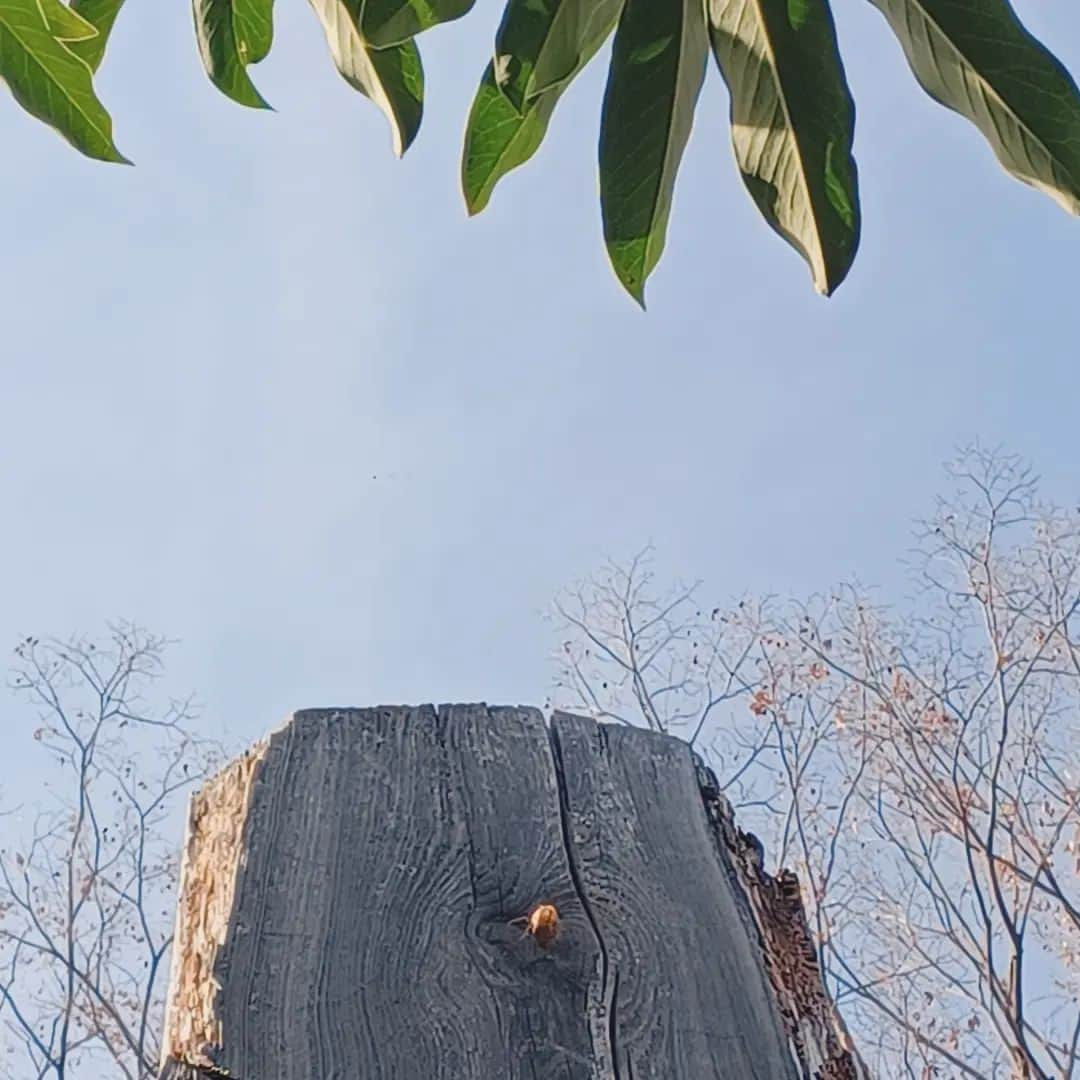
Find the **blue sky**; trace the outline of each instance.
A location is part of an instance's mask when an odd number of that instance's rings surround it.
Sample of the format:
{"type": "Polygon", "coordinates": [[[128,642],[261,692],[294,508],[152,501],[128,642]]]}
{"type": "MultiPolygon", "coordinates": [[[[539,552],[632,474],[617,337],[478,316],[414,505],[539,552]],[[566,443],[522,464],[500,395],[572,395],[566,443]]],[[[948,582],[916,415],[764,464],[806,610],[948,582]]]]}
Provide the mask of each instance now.
{"type": "MultiPolygon", "coordinates": [[[[397,162],[382,116],[337,76],[307,6],[280,3],[277,48],[254,76],[277,112],[257,115],[226,102],[201,75],[185,4],[133,3],[123,13],[99,84],[133,170],[86,162],[0,97],[7,166],[0,173],[3,393],[0,397],[1,646],[25,635],[94,634],[120,616],[175,638],[165,689],[200,696],[208,730],[248,743],[300,706],[459,700],[541,703],[550,685],[550,627],[539,618],[555,592],[602,562],[656,544],[659,574],[704,577],[717,600],[748,591],[803,594],[849,576],[897,590],[912,517],[928,507],[954,446],[976,438],[1006,445],[1034,462],[1051,497],[1075,500],[1080,484],[1077,268],[1080,226],[1044,197],[1006,177],[976,133],[921,94],[882,18],[867,3],[841,0],[836,16],[855,98],[865,233],[853,273],[831,301],[815,295],[803,264],[759,219],[732,164],[722,80],[711,70],[680,178],[666,255],[649,288],[647,315],[619,290],[602,250],[595,161],[604,64],[599,58],[565,97],[539,156],[501,184],[485,214],[468,221],[456,181],[461,131],[498,19],[498,5],[484,0],[467,20],[427,36],[428,108],[418,143],[397,162]]],[[[0,799],[34,801],[46,772],[29,715],[7,699],[0,799]]],[[[1017,0],[1021,16],[1080,73],[1080,21],[1073,0],[1017,0]]]]}
{"type": "MultiPolygon", "coordinates": [[[[918,90],[884,21],[867,3],[841,2],[836,17],[859,110],[856,141],[866,225],[854,272],[831,301],[813,293],[805,266],[759,219],[732,165],[722,80],[711,70],[676,193],[667,253],[649,288],[647,315],[620,291],[602,253],[595,159],[604,63],[599,59],[567,94],[539,156],[501,185],[484,215],[467,220],[457,182],[460,135],[499,14],[487,0],[467,20],[426,37],[429,103],[418,143],[397,162],[381,115],[333,72],[317,24],[303,4],[280,4],[277,48],[254,78],[278,111],[260,115],[230,105],[201,76],[185,5],[133,4],[122,15],[100,83],[133,170],[86,162],[3,99],[7,167],[0,176],[5,391],[0,402],[0,485],[5,513],[0,639],[98,630],[119,615],[181,640],[169,660],[169,689],[198,693],[211,724],[246,742],[298,707],[436,700],[542,701],[550,680],[548,627],[538,617],[555,591],[602,561],[656,543],[661,572],[703,578],[718,598],[747,591],[806,592],[845,576],[894,585],[912,517],[928,505],[953,446],[976,437],[1020,451],[1035,463],[1051,496],[1075,498],[1080,469],[1077,268],[1080,223],[1001,172],[977,134],[918,90]]],[[[1080,23],[1073,0],[1021,0],[1020,14],[1079,73],[1080,23]]],[[[15,759],[33,761],[28,729],[9,705],[15,759]]]]}

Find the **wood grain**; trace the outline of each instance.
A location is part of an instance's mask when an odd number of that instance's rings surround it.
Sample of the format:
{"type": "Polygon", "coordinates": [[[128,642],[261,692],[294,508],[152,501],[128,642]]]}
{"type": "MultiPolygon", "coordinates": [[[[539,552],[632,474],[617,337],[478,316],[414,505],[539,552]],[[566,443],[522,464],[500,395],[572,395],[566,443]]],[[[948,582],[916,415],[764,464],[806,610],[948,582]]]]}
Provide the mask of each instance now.
{"type": "Polygon", "coordinates": [[[565,787],[565,804],[577,878],[604,947],[614,1072],[627,1080],[659,1080],[670,1076],[759,1080],[784,1080],[797,1077],[770,993],[748,911],[737,897],[707,821],[691,750],[685,743],[667,736],[556,714],[552,721],[553,744],[565,787]]]}
{"type": "MultiPolygon", "coordinates": [[[[242,813],[242,855],[230,866],[232,909],[212,964],[211,1000],[219,1045],[184,1045],[182,1024],[167,1044],[161,1080],[192,1080],[211,1074],[251,1080],[791,1080],[811,1075],[796,1065],[765,970],[760,934],[717,829],[707,816],[693,753],[679,740],[556,713],[550,728],[536,709],[458,705],[304,710],[260,744],[242,813]],[[545,949],[514,923],[539,903],[552,903],[559,912],[558,933],[545,949]]],[[[191,888],[214,891],[203,857],[191,888]]],[[[202,905],[182,896],[178,920],[202,905]]],[[[199,860],[198,844],[190,836],[184,859],[199,860]]]]}

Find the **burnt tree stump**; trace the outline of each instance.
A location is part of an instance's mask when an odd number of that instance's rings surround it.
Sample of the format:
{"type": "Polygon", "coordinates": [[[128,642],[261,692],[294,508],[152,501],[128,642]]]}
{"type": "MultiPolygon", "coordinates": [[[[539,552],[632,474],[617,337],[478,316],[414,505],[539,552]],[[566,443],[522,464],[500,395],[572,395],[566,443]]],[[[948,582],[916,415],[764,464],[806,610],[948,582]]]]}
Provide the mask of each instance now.
{"type": "Polygon", "coordinates": [[[160,1080],[223,1076],[249,1080],[832,1080],[867,1077],[822,986],[794,878],[763,874],[757,841],[739,831],[713,777],[685,743],[676,738],[556,713],[549,726],[537,709],[459,705],[302,711],[203,786],[192,798],[185,842],[160,1080]],[[558,911],[557,934],[546,944],[519,922],[542,902],[558,911]]]}

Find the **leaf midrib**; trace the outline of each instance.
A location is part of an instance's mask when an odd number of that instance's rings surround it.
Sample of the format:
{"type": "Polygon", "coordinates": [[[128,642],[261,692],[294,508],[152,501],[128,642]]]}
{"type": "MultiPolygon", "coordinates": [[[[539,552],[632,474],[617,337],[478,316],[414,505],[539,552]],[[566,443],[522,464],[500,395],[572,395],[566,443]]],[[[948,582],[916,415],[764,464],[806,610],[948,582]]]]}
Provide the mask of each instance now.
{"type": "Polygon", "coordinates": [[[1047,145],[1043,139],[1026,124],[1009,103],[981,73],[979,69],[944,30],[938,22],[927,10],[920,0],[900,0],[910,4],[918,10],[929,25],[945,43],[948,49],[955,54],[963,64],[965,70],[973,75],[979,84],[1013,120],[1019,128],[1027,134],[1046,154],[1056,167],[1061,167],[1058,157],[1047,145]]]}
{"type": "Polygon", "coordinates": [[[746,0],[757,10],[760,22],[777,91],[790,139],[794,145],[804,201],[809,206],[811,215],[815,223],[814,237],[817,257],[821,264],[823,282],[828,280],[828,276],[823,247],[820,237],[821,224],[812,195],[812,190],[807,172],[802,148],[791,113],[787,93],[778,63],[769,23],[765,16],[762,0],[746,0]]]}
{"type": "MultiPolygon", "coordinates": [[[[665,137],[662,167],[657,195],[661,195],[670,164],[672,140],[674,132],[674,119],[680,95],[678,90],[681,86],[686,58],[690,22],[688,0],[677,0],[681,5],[683,12],[682,24],[680,29],[679,56],[673,87],[672,106],[668,113],[668,122],[665,126],[665,137]]],[[[658,199],[654,198],[650,213],[650,222],[641,264],[641,286],[643,289],[653,247],[657,240],[663,241],[663,237],[657,237],[655,228],[658,199]]],[[[702,33],[708,34],[703,6],[702,11],[702,33]]]]}
{"type": "Polygon", "coordinates": [[[367,52],[367,43],[361,30],[363,10],[367,0],[362,0],[357,6],[357,14],[354,18],[346,0],[309,0],[317,13],[321,11],[332,11],[335,35],[341,44],[352,43],[364,56],[364,61],[371,74],[373,87],[378,95],[368,94],[369,99],[390,119],[394,152],[399,157],[404,153],[403,140],[399,118],[387,93],[380,74],[367,52]],[[344,37],[341,32],[342,22],[347,26],[344,37]]]}
{"type": "MultiPolygon", "coordinates": [[[[561,14],[565,11],[567,3],[575,2],[575,0],[559,0],[558,6],[553,17],[549,22],[540,44],[535,53],[532,66],[526,86],[523,90],[523,105],[527,105],[530,100],[534,99],[547,90],[562,83],[573,76],[573,68],[568,76],[537,89],[535,85],[537,68],[555,28],[561,14]]],[[[581,52],[579,39],[578,46],[578,59],[580,59],[581,52]]],[[[589,25],[587,20],[582,23],[586,29],[589,25]]]]}
{"type": "MultiPolygon", "coordinates": [[[[57,89],[62,97],[76,113],[82,117],[91,130],[95,132],[108,147],[112,147],[112,140],[109,132],[103,130],[65,89],[64,84],[53,75],[49,68],[33,51],[12,25],[5,13],[4,8],[0,5],[0,22],[11,36],[19,43],[25,56],[34,62],[39,71],[44,74],[48,83],[57,89]]],[[[73,62],[84,65],[89,73],[90,69],[88,65],[64,46],[62,42],[54,38],[57,46],[69,53],[73,62]]],[[[43,32],[51,36],[47,21],[44,21],[43,32]]],[[[36,5],[40,11],[40,5],[36,5]]]]}

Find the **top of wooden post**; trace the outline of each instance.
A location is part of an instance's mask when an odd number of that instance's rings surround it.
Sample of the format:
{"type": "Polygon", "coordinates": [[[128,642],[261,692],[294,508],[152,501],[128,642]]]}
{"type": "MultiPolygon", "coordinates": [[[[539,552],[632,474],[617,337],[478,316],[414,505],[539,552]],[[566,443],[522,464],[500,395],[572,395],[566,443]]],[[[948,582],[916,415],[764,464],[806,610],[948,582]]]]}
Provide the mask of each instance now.
{"type": "Polygon", "coordinates": [[[233,1076],[239,1080],[305,1080],[361,1077],[365,1080],[608,1080],[858,1078],[866,1075],[824,991],[794,878],[764,875],[756,842],[739,832],[712,775],[680,739],[556,712],[549,725],[537,709],[471,705],[303,710],[207,783],[192,799],[185,843],[161,1077],[233,1076]]]}

